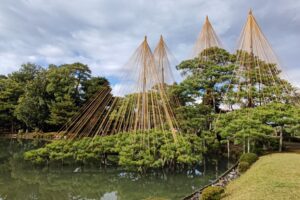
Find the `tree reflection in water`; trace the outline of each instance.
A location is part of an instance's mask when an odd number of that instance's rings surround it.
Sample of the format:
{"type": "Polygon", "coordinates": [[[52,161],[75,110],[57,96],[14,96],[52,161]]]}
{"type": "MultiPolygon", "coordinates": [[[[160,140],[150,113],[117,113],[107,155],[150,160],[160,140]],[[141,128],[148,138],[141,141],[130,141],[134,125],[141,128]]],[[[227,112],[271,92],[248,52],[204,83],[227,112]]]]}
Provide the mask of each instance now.
{"type": "MultiPolygon", "coordinates": [[[[123,171],[115,168],[99,169],[90,167],[79,170],[78,166],[53,166],[42,168],[34,167],[30,164],[23,161],[22,156],[23,152],[33,148],[35,144],[31,142],[0,140],[0,199],[29,200],[33,199],[44,200],[54,200],[77,199],[88,200],[92,199],[107,200],[119,200],[162,199],[179,199],[192,192],[203,185],[207,184],[210,180],[215,178],[215,166],[211,166],[207,165],[205,175],[202,174],[203,168],[196,169],[179,173],[173,173],[171,174],[159,172],[153,172],[142,176],[137,173],[123,171]],[[77,167],[80,172],[76,173],[74,171],[77,167]]],[[[227,163],[222,161],[217,164],[219,172],[226,171],[227,163]]]]}

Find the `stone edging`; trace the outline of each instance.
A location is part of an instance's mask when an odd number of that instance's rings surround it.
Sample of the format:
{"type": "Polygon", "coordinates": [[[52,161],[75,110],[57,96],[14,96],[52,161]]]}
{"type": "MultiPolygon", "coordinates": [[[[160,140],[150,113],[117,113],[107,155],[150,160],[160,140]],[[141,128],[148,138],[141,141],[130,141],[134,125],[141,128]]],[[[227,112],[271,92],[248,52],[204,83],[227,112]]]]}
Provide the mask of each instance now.
{"type": "Polygon", "coordinates": [[[183,198],[183,200],[199,200],[199,198],[201,194],[204,189],[210,186],[218,186],[225,187],[230,181],[235,179],[239,176],[237,170],[238,162],[237,162],[230,168],[217,178],[217,179],[210,183],[197,190],[197,191],[183,198]]]}

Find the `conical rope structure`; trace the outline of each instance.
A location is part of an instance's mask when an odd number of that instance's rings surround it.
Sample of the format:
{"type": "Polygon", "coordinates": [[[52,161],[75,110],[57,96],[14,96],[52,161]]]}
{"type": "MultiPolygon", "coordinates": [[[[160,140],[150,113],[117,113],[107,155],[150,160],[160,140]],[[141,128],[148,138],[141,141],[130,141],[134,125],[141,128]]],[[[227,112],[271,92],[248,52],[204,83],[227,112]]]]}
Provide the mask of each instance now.
{"type": "MultiPolygon", "coordinates": [[[[174,75],[177,72],[172,71],[175,70],[171,67],[171,63],[170,58],[174,58],[163,38],[162,34],[158,43],[153,53],[158,72],[159,76],[161,80],[159,81],[162,83],[162,87],[164,87],[167,91],[169,86],[174,84],[176,81],[174,75]]],[[[178,98],[176,96],[172,96],[172,97],[168,94],[170,102],[168,103],[174,107],[179,107],[180,105],[178,98]]]]}
{"type": "Polygon", "coordinates": [[[156,65],[157,65],[159,76],[161,79],[161,83],[170,85],[174,83],[175,81],[169,58],[170,57],[170,53],[169,49],[166,44],[164,40],[162,35],[161,34],[160,39],[153,53],[156,65]]]}
{"type": "Polygon", "coordinates": [[[233,111],[225,114],[220,113],[214,121],[214,131],[223,137],[227,142],[227,151],[228,159],[230,156],[230,143],[240,141],[243,145],[243,152],[249,152],[256,138],[280,138],[279,143],[282,144],[282,132],[278,134],[276,130],[271,129],[271,126],[276,126],[276,120],[272,119],[273,112],[265,110],[270,106],[280,109],[274,112],[284,112],[283,104],[294,103],[293,98],[295,94],[294,89],[287,81],[282,78],[282,74],[280,64],[270,44],[266,38],[253,15],[252,10],[250,10],[238,42],[236,54],[234,56],[234,72],[232,78],[232,83],[228,88],[225,94],[223,104],[224,107],[228,106],[228,111],[233,111]],[[267,112],[270,116],[267,122],[263,122],[263,117],[267,112]]]}
{"type": "Polygon", "coordinates": [[[178,127],[172,107],[172,102],[167,94],[165,85],[167,80],[170,82],[172,78],[170,66],[167,54],[166,46],[162,37],[155,50],[155,56],[153,55],[145,37],[144,41],[141,44],[136,50],[128,63],[131,69],[130,75],[125,77],[133,77],[134,88],[133,92],[122,97],[114,97],[111,93],[109,85],[100,91],[89,101],[82,107],[76,116],[66,124],[59,134],[61,133],[69,138],[78,138],[86,136],[108,135],[126,132],[147,132],[151,130],[172,131],[174,142],[176,138],[178,127]]]}
{"type": "MultiPolygon", "coordinates": [[[[169,85],[174,82],[170,65],[168,48],[161,36],[153,54],[147,42],[146,37],[134,53],[127,65],[130,69],[129,74],[124,77],[129,78],[133,88],[123,97],[116,97],[112,95],[110,86],[105,87],[100,91],[80,109],[77,115],[72,118],[64,127],[60,132],[70,138],[75,138],[87,136],[108,135],[126,132],[146,132],[150,130],[167,130],[172,132],[174,140],[176,141],[176,134],[179,129],[173,109],[176,104],[176,98],[170,96],[167,91],[169,85]]],[[[280,66],[275,54],[266,38],[262,32],[251,11],[250,11],[245,25],[240,36],[235,61],[236,69],[234,73],[236,81],[230,81],[232,83],[225,95],[223,104],[234,102],[234,106],[230,105],[231,108],[254,107],[276,101],[285,103],[289,101],[290,97],[294,95],[292,86],[286,81],[280,77],[280,66]]],[[[194,48],[193,55],[198,58],[204,60],[217,53],[218,49],[222,48],[221,43],[207,16],[194,48]]]]}
{"type": "Polygon", "coordinates": [[[193,59],[194,57],[198,57],[205,49],[208,49],[214,47],[222,48],[222,44],[221,44],[220,40],[217,35],[209,20],[208,16],[206,16],[205,22],[195,44],[193,48],[192,55],[193,59]]]}
{"type": "Polygon", "coordinates": [[[237,48],[236,61],[237,68],[236,73],[238,79],[237,94],[234,98],[241,103],[239,106],[252,107],[263,105],[275,100],[283,103],[288,101],[291,96],[293,96],[293,88],[287,81],[281,78],[282,74],[280,64],[272,48],[260,28],[251,10],[250,11],[246,23],[240,36],[237,48]]]}

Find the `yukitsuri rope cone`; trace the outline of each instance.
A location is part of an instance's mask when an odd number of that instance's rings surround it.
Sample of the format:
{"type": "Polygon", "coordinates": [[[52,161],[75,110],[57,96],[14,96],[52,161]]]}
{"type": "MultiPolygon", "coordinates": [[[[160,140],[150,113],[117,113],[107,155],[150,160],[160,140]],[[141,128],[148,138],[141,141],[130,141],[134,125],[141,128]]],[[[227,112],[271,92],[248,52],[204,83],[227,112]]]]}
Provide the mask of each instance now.
{"type": "Polygon", "coordinates": [[[236,72],[238,79],[237,93],[236,100],[241,104],[238,106],[253,107],[263,105],[275,100],[279,102],[287,102],[293,95],[293,90],[290,84],[285,80],[281,78],[282,74],[280,64],[271,46],[261,30],[251,10],[250,9],[246,23],[243,29],[238,42],[236,62],[237,68],[236,72]]]}
{"type": "Polygon", "coordinates": [[[172,78],[169,61],[167,54],[167,49],[162,36],[155,50],[155,56],[153,55],[145,37],[144,41],[139,46],[127,64],[131,69],[129,75],[124,76],[132,78],[131,82],[134,83],[130,93],[122,97],[116,97],[111,94],[111,88],[108,86],[97,93],[79,112],[70,122],[66,124],[59,134],[63,134],[69,138],[79,138],[87,136],[108,135],[126,132],[146,132],[153,130],[171,131],[175,142],[177,133],[178,127],[169,97],[167,94],[165,84],[170,83],[172,78]]]}
{"type": "Polygon", "coordinates": [[[205,22],[199,35],[195,44],[193,48],[192,55],[193,59],[194,57],[198,57],[205,49],[208,49],[214,47],[222,48],[222,45],[219,38],[218,37],[209,20],[208,16],[206,16],[205,22]]]}

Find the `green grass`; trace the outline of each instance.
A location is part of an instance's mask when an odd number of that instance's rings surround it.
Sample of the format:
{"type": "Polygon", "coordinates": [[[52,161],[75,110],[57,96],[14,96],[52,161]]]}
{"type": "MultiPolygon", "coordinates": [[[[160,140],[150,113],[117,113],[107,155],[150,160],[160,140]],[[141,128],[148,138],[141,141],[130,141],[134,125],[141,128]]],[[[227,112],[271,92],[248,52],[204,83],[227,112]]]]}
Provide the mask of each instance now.
{"type": "Polygon", "coordinates": [[[290,153],[278,153],[276,154],[272,154],[262,157],[255,163],[252,166],[248,171],[239,178],[232,182],[226,187],[224,200],[229,200],[295,200],[300,200],[300,154],[290,153]]]}

